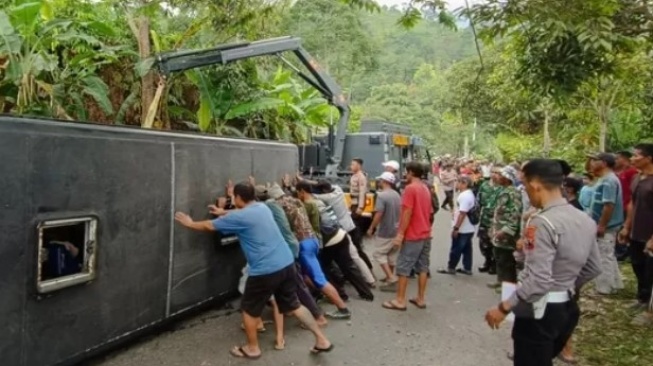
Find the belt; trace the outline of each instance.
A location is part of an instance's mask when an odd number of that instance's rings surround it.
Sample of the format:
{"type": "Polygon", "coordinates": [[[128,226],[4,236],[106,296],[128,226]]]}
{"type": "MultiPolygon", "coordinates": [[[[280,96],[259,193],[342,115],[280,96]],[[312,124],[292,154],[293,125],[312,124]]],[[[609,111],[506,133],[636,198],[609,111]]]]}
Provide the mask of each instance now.
{"type": "Polygon", "coordinates": [[[570,296],[569,291],[556,291],[552,292],[548,293],[547,303],[565,303],[571,300],[570,296]]]}

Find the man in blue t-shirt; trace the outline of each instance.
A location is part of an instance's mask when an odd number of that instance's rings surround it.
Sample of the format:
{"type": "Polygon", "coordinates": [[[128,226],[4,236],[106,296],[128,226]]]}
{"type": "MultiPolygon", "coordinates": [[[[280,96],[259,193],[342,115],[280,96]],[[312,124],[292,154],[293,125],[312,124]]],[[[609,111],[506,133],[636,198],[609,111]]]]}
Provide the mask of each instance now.
{"type": "Polygon", "coordinates": [[[607,152],[589,155],[591,173],[598,178],[590,203],[589,214],[597,224],[597,238],[602,257],[602,274],[595,279],[595,289],[600,294],[611,294],[624,287],[614,250],[618,231],[624,222],[624,214],[621,183],[613,170],[615,166],[615,157],[607,152]]]}
{"type": "Polygon", "coordinates": [[[228,213],[220,208],[211,211],[220,217],[214,220],[195,221],[182,211],[175,214],[175,219],[184,226],[197,231],[219,231],[225,234],[233,234],[237,235],[249,266],[249,277],[246,283],[241,305],[243,321],[247,337],[247,345],[236,347],[230,351],[233,356],[243,358],[256,359],[261,356],[257,335],[257,323],[268,300],[273,294],[281,313],[294,315],[314,334],[316,341],[312,353],[330,352],[333,346],[321,331],[311,313],[299,303],[296,293],[294,258],[277,225],[269,208],[263,203],[256,202],[254,186],[248,183],[238,183],[233,190],[233,202],[237,210],[228,213]]]}

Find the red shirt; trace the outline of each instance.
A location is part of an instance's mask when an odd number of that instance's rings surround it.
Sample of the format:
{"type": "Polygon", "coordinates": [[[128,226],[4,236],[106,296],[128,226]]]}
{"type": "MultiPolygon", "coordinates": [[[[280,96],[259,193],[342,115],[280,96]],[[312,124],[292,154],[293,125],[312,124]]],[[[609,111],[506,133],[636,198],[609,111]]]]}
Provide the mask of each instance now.
{"type": "Polygon", "coordinates": [[[631,167],[622,171],[617,174],[620,181],[623,192],[623,198],[624,210],[626,210],[629,203],[630,203],[632,195],[631,187],[634,177],[637,176],[638,172],[635,168],[631,167]]]}
{"type": "Polygon", "coordinates": [[[402,196],[402,218],[404,210],[408,209],[412,209],[412,214],[404,239],[410,241],[422,240],[431,238],[431,225],[430,218],[432,214],[431,195],[429,190],[426,185],[419,181],[410,184],[406,187],[402,196]]]}

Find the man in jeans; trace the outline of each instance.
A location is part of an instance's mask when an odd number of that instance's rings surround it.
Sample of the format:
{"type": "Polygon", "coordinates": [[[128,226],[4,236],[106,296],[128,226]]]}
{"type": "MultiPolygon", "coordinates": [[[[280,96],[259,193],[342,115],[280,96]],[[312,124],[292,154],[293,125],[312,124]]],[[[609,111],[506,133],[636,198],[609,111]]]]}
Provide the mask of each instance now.
{"type": "Polygon", "coordinates": [[[431,244],[431,227],[430,220],[432,213],[430,190],[421,180],[423,173],[423,165],[415,161],[407,164],[406,168],[407,172],[406,176],[408,184],[405,189],[402,198],[402,205],[398,231],[393,243],[396,247],[400,247],[397,262],[396,273],[398,277],[396,298],[383,303],[383,307],[387,309],[405,311],[407,307],[406,302],[406,292],[410,273],[413,268],[418,275],[418,296],[409,301],[420,309],[426,308],[425,297],[426,286],[428,279],[429,259],[431,244]]]}
{"type": "Polygon", "coordinates": [[[393,188],[395,185],[395,175],[389,172],[384,172],[378,179],[381,190],[376,196],[375,213],[373,219],[367,234],[371,238],[376,230],[376,235],[373,239],[373,245],[374,249],[373,256],[375,260],[381,267],[386,277],[381,281],[387,284],[381,287],[381,291],[388,292],[394,292],[396,289],[396,278],[394,274],[394,269],[396,264],[397,250],[393,243],[393,239],[396,237],[401,209],[401,197],[393,188]]]}
{"type": "Polygon", "coordinates": [[[438,273],[449,274],[456,274],[456,268],[462,256],[463,260],[463,268],[457,271],[468,275],[472,275],[472,255],[473,250],[472,243],[472,239],[475,232],[475,227],[469,220],[468,213],[472,211],[476,203],[476,199],[471,189],[472,179],[466,175],[462,175],[459,179],[457,185],[457,189],[460,193],[457,199],[457,208],[455,212],[452,224],[453,226],[451,234],[452,241],[448,264],[447,268],[438,270],[438,273]]]}

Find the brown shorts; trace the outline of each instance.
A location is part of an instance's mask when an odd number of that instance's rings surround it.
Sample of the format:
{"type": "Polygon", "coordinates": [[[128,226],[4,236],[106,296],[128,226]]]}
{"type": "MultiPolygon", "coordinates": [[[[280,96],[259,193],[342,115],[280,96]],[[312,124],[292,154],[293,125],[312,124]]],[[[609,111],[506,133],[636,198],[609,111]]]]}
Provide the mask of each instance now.
{"type": "Polygon", "coordinates": [[[260,317],[267,302],[273,294],[279,309],[280,313],[285,314],[289,313],[299,308],[300,304],[296,293],[297,287],[295,278],[296,274],[295,265],[293,264],[271,274],[256,276],[250,276],[247,280],[243,296],[241,302],[241,310],[253,317],[260,317]]]}

